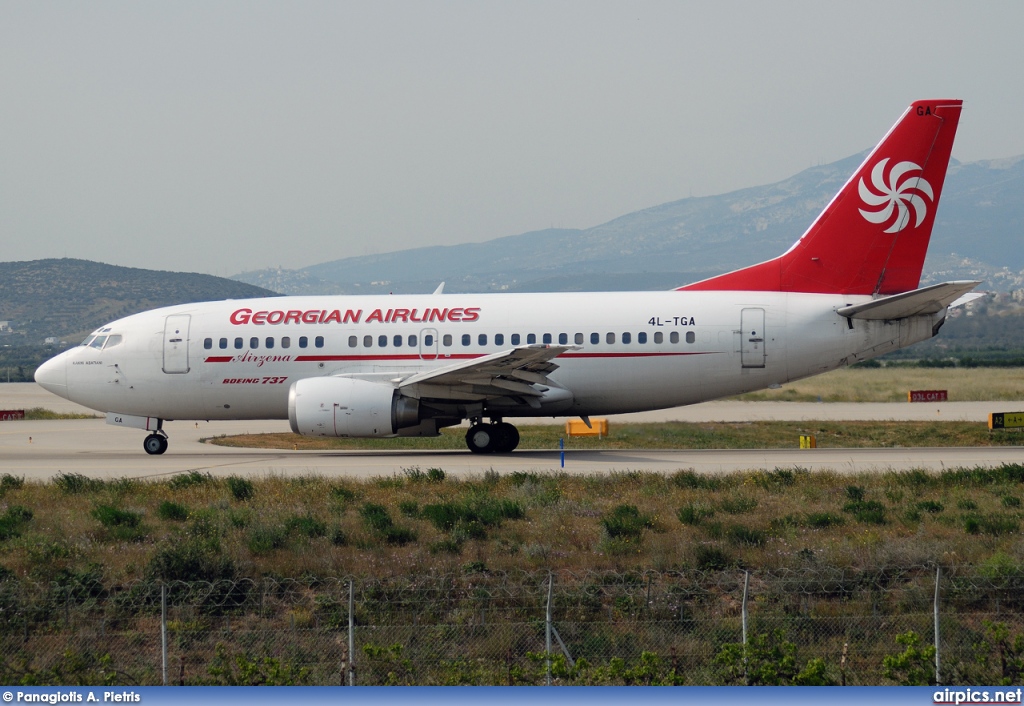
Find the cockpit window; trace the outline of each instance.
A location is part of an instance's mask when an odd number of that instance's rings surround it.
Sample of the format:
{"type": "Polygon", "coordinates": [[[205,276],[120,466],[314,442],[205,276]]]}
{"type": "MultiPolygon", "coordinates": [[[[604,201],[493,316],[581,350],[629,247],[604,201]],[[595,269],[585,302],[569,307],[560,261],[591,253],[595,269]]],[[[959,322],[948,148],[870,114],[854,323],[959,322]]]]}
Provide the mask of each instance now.
{"type": "Polygon", "coordinates": [[[91,345],[91,344],[96,337],[95,335],[90,335],[80,344],[83,346],[87,346],[91,345]]]}
{"type": "Polygon", "coordinates": [[[109,336],[104,347],[104,350],[109,349],[122,343],[123,339],[122,335],[115,334],[109,336]]]}
{"type": "Polygon", "coordinates": [[[94,348],[98,349],[102,349],[104,344],[109,336],[104,335],[100,335],[93,338],[89,345],[94,348]]]}

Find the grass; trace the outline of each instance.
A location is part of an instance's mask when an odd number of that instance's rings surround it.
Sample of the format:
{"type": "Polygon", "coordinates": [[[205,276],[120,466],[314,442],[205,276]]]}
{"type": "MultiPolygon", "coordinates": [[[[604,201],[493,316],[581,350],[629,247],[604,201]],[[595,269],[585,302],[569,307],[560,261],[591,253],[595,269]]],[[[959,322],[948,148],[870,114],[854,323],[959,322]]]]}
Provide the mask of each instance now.
{"type": "MultiPolygon", "coordinates": [[[[986,446],[1024,446],[1024,433],[1012,431],[992,433],[981,422],[884,421],[754,421],[750,422],[723,422],[636,424],[612,425],[608,438],[570,437],[564,439],[566,449],[681,449],[797,448],[800,435],[815,435],[818,448],[876,448],[986,446]]],[[[444,429],[439,437],[428,438],[348,439],[317,437],[304,437],[289,433],[244,435],[206,439],[210,443],[222,446],[290,450],[395,450],[408,449],[431,450],[465,450],[464,429],[444,429]]],[[[562,427],[550,425],[520,426],[521,449],[557,449],[564,436],[562,427]]],[[[413,472],[411,480],[440,483],[417,469],[406,469],[413,472]]],[[[695,483],[714,483],[699,478],[695,483]]]]}
{"type": "Polygon", "coordinates": [[[786,384],[779,389],[753,392],[734,398],[745,401],[860,402],[906,402],[908,390],[933,389],[947,389],[950,401],[1018,401],[1024,398],[1024,368],[991,369],[971,368],[925,368],[888,366],[880,368],[842,368],[825,374],[786,384]]]}
{"type": "Polygon", "coordinates": [[[958,468],[935,474],[921,471],[844,475],[783,469],[705,476],[685,470],[673,475],[636,472],[589,476],[528,472],[426,481],[416,473],[342,482],[315,476],[253,478],[249,498],[241,503],[228,480],[206,477],[200,482],[183,484],[178,478],[156,482],[92,481],[86,485],[61,474],[49,483],[9,482],[0,506],[0,569],[41,581],[96,570],[109,582],[164,577],[194,579],[364,575],[377,577],[458,571],[467,564],[489,570],[548,569],[587,572],[736,567],[771,570],[797,569],[812,560],[819,566],[918,566],[932,562],[981,566],[999,556],[1024,565],[1024,508],[1013,500],[1024,496],[1024,464],[995,468],[958,468]]]}

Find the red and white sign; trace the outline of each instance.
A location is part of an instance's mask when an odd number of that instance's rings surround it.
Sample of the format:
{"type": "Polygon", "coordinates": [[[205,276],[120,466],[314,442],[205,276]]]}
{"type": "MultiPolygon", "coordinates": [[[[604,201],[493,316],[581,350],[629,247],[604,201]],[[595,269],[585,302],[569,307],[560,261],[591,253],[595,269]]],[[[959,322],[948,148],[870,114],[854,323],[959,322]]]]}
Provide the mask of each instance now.
{"type": "Polygon", "coordinates": [[[912,390],[908,392],[908,402],[943,402],[948,401],[948,395],[946,390],[912,390]]]}
{"type": "Polygon", "coordinates": [[[25,410],[0,410],[0,421],[22,420],[25,419],[25,410]]]}

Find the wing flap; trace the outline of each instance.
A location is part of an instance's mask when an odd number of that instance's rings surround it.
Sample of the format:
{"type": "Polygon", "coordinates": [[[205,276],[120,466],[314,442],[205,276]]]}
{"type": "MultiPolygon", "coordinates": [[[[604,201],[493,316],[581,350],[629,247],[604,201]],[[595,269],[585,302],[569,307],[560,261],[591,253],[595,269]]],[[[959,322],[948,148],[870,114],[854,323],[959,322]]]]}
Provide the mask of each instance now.
{"type": "Polygon", "coordinates": [[[412,375],[399,383],[398,388],[408,396],[450,399],[483,399],[515,395],[527,398],[540,397],[547,391],[545,387],[553,385],[546,376],[559,366],[552,361],[567,350],[576,350],[578,346],[535,345],[511,349],[412,375]]]}

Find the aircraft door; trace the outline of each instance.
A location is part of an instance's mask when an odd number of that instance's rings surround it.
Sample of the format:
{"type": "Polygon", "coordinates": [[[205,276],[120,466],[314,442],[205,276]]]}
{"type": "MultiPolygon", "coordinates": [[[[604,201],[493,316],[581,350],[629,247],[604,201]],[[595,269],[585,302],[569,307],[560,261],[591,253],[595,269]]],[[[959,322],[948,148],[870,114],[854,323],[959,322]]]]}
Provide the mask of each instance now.
{"type": "Polygon", "coordinates": [[[741,312],[741,364],[743,368],[765,368],[765,344],[766,338],[764,330],[765,314],[764,309],[758,308],[743,308],[741,312]]]}
{"type": "Polygon", "coordinates": [[[171,315],[166,317],[163,341],[163,372],[170,374],[181,374],[189,372],[188,348],[189,340],[190,315],[171,315]]]}
{"type": "Polygon", "coordinates": [[[423,360],[436,360],[438,357],[438,335],[436,329],[422,329],[420,333],[420,358],[423,360]]]}

